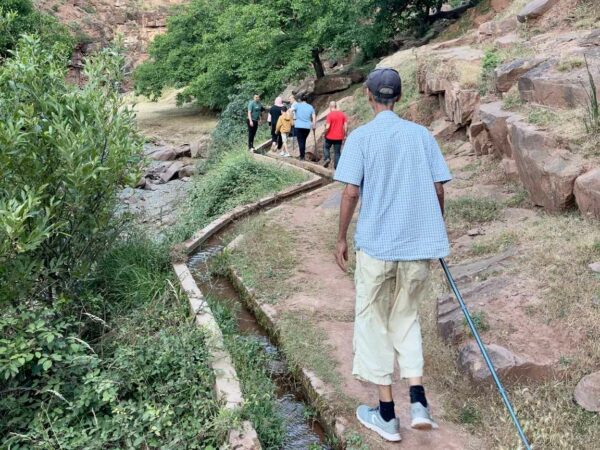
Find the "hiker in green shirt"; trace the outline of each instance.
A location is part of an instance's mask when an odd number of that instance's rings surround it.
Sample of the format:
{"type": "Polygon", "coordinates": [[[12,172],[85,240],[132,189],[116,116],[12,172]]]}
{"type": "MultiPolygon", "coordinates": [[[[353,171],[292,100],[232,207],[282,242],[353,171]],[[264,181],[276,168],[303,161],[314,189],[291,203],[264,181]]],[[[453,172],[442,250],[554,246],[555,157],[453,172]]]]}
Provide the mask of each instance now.
{"type": "Polygon", "coordinates": [[[253,100],[250,100],[248,104],[247,120],[248,130],[248,147],[249,151],[254,152],[254,139],[257,132],[258,126],[260,122],[260,118],[261,114],[265,109],[260,101],[260,95],[255,94],[253,100]]]}

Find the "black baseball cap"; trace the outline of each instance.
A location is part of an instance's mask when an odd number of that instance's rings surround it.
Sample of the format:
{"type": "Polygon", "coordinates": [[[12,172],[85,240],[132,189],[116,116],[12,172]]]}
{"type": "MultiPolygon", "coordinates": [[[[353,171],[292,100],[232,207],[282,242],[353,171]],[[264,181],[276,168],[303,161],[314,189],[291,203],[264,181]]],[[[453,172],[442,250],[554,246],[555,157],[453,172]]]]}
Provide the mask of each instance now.
{"type": "Polygon", "coordinates": [[[377,68],[370,72],[365,83],[368,89],[375,95],[383,99],[392,99],[400,96],[401,92],[401,79],[399,74],[396,70],[389,68],[377,68]]]}

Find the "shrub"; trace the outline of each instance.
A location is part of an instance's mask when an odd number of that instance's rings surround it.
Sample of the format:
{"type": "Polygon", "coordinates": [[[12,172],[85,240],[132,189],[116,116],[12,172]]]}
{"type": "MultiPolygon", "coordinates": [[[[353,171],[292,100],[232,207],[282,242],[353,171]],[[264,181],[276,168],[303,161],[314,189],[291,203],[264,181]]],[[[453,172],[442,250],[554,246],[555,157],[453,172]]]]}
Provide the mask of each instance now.
{"type": "Polygon", "coordinates": [[[495,90],[493,85],[494,77],[494,71],[498,65],[502,62],[500,57],[495,49],[486,50],[482,63],[480,78],[480,91],[481,95],[483,95],[490,91],[495,90]]]}
{"type": "Polygon", "coordinates": [[[216,217],[240,205],[254,201],[270,193],[274,193],[291,184],[305,181],[305,175],[296,170],[278,167],[274,165],[259,162],[254,159],[245,151],[238,151],[224,152],[210,167],[206,175],[199,179],[190,197],[188,214],[181,222],[179,228],[173,231],[173,239],[185,239],[192,232],[207,224],[216,217]]]}
{"type": "Polygon", "coordinates": [[[85,73],[89,81],[82,90],[66,83],[66,60],[55,53],[47,51],[37,38],[25,37],[11,58],[0,67],[0,85],[5,86],[0,93],[0,190],[0,301],[16,303],[35,292],[37,299],[52,303],[60,293],[76,289],[86,277],[94,263],[120,231],[114,227],[113,217],[116,189],[136,179],[134,155],[141,152],[141,141],[135,130],[133,113],[122,107],[119,91],[123,57],[113,50],[106,50],[86,64],[85,73]]]}
{"type": "Polygon", "coordinates": [[[39,36],[42,43],[48,48],[53,47],[66,56],[69,54],[73,44],[73,41],[66,28],[62,25],[53,17],[35,10],[31,0],[4,0],[0,6],[0,57],[5,57],[9,56],[9,52],[14,49],[21,35],[29,33],[35,33],[39,36]]]}

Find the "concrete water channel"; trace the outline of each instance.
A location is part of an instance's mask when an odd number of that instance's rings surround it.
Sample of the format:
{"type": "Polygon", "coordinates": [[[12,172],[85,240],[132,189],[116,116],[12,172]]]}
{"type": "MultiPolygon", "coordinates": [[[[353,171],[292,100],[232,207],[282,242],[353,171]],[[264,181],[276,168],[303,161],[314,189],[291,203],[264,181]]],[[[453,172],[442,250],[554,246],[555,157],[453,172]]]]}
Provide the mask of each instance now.
{"type": "MultiPolygon", "coordinates": [[[[205,304],[206,299],[220,304],[233,313],[238,333],[248,339],[255,341],[268,360],[267,372],[276,385],[276,408],[284,423],[285,435],[281,449],[330,449],[339,447],[333,435],[326,432],[325,422],[318,416],[318,411],[310,405],[311,393],[305,382],[297,376],[287,363],[284,355],[277,345],[276,331],[265,325],[255,314],[256,310],[249,304],[243,288],[225,277],[214,275],[210,270],[210,260],[224,250],[223,236],[237,219],[274,207],[289,199],[308,192],[327,184],[332,176],[310,169],[311,175],[309,180],[252,204],[241,207],[217,219],[183,244],[188,256],[185,266],[174,264],[175,270],[180,277],[180,281],[185,279],[185,271],[192,276],[196,291],[192,286],[190,300],[192,311],[201,311],[196,309],[199,304],[205,304]]],[[[269,163],[293,165],[309,174],[306,166],[298,161],[278,162],[264,156],[254,155],[258,159],[269,160],[269,163]]],[[[182,281],[185,290],[190,296],[190,285],[182,281]]],[[[214,324],[214,318],[208,321],[214,324]]]]}
{"type": "Polygon", "coordinates": [[[188,264],[198,286],[205,296],[219,302],[233,312],[239,333],[248,339],[257,342],[262,350],[268,357],[269,365],[267,369],[270,376],[277,386],[277,410],[283,420],[285,429],[285,436],[282,448],[293,450],[305,450],[310,448],[331,449],[326,434],[302,390],[301,385],[288,370],[284,355],[271,340],[268,333],[258,322],[255,316],[245,305],[231,282],[226,277],[211,275],[209,268],[209,263],[211,258],[223,250],[219,236],[215,236],[188,259],[188,264]]]}

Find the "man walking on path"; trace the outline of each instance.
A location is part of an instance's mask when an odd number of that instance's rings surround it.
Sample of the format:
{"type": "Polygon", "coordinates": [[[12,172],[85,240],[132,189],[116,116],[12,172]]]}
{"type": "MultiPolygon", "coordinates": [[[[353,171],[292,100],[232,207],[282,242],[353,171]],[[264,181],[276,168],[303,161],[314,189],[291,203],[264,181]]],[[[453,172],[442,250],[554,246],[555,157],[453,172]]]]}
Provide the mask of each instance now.
{"type": "Polygon", "coordinates": [[[430,414],[422,382],[423,368],[422,343],[418,312],[419,302],[428,300],[427,280],[429,273],[429,260],[448,256],[449,244],[443,217],[444,197],[443,184],[452,178],[435,139],[426,128],[398,117],[392,110],[401,95],[401,79],[395,70],[385,68],[372,71],[366,81],[366,95],[377,117],[349,135],[334,179],[346,184],[341,200],[339,231],[335,261],[346,272],[348,258],[347,231],[359,198],[361,203],[355,237],[356,257],[355,281],[356,291],[353,376],[378,386],[379,404],[375,409],[362,404],[356,411],[357,418],[365,426],[389,441],[401,441],[391,388],[395,357],[399,363],[401,377],[408,380],[412,429],[429,429],[437,427],[430,414]]]}
{"type": "Polygon", "coordinates": [[[254,152],[254,139],[257,132],[261,114],[265,109],[260,101],[260,96],[257,94],[255,94],[253,100],[249,100],[247,111],[248,139],[248,147],[249,151],[254,152]]]}
{"type": "Polygon", "coordinates": [[[334,151],[334,168],[337,168],[338,162],[340,158],[342,144],[347,132],[347,119],[345,114],[337,109],[337,103],[334,101],[330,101],[330,113],[327,115],[325,128],[324,157],[324,167],[328,167],[330,163],[330,150],[333,145],[334,151]]]}
{"type": "Polygon", "coordinates": [[[306,95],[302,95],[300,98],[300,102],[295,105],[293,109],[294,113],[294,121],[295,131],[299,146],[300,160],[304,160],[305,158],[306,141],[309,135],[311,130],[316,128],[316,114],[314,108],[306,102],[306,95]]]}

